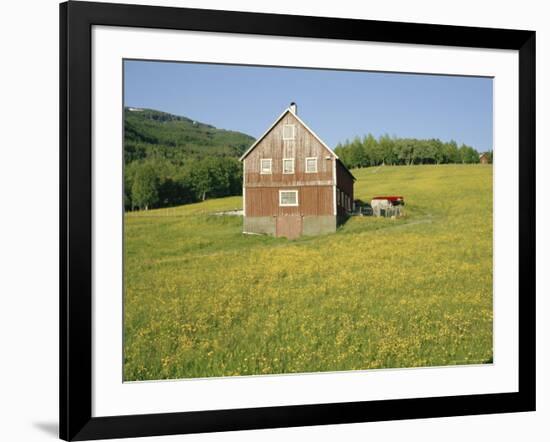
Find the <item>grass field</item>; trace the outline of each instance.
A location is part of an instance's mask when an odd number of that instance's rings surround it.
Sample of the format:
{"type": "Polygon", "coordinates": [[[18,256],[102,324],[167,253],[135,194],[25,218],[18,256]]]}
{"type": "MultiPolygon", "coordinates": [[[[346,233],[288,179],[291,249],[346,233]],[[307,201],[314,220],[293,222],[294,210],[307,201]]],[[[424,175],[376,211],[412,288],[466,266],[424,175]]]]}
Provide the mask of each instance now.
{"type": "Polygon", "coordinates": [[[125,221],[125,357],[124,372],[126,381],[196,377],[266,374],[485,363],[492,362],[492,167],[488,165],[447,165],[386,167],[356,170],[356,197],[367,201],[377,194],[401,194],[406,198],[406,217],[396,220],[354,216],[334,234],[290,240],[241,234],[242,217],[212,215],[213,212],[241,208],[241,197],[232,197],[168,209],[126,214],[125,221]]]}

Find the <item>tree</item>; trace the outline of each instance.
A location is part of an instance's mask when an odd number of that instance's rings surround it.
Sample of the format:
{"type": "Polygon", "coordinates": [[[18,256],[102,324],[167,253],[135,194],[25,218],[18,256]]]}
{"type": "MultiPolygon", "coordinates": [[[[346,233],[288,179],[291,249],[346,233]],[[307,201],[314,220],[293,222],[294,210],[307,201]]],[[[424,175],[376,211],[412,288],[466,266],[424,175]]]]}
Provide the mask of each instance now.
{"type": "Polygon", "coordinates": [[[401,164],[412,165],[414,158],[414,139],[399,139],[396,145],[397,156],[401,164]]]}
{"type": "Polygon", "coordinates": [[[463,143],[459,150],[460,158],[462,163],[468,164],[477,163],[479,162],[479,154],[471,147],[464,144],[463,143]]]}
{"type": "Polygon", "coordinates": [[[142,163],[135,169],[131,190],[131,195],[132,205],[147,210],[155,205],[159,200],[158,187],[159,189],[159,180],[155,170],[152,164],[142,163]]]}
{"type": "Polygon", "coordinates": [[[349,146],[349,161],[352,167],[363,167],[367,165],[367,159],[365,151],[362,143],[360,137],[355,137],[351,144],[349,146]]]}
{"type": "Polygon", "coordinates": [[[125,210],[133,210],[132,199],[132,192],[131,194],[133,179],[133,175],[131,172],[130,167],[125,166],[124,173],[124,204],[125,210]]]}
{"type": "Polygon", "coordinates": [[[189,171],[189,180],[192,188],[197,198],[203,201],[205,200],[208,193],[212,190],[213,186],[213,177],[209,167],[208,166],[208,160],[202,160],[198,161],[193,161],[191,169],[189,171]]]}
{"type": "Polygon", "coordinates": [[[434,153],[434,160],[436,164],[440,164],[448,162],[446,160],[446,158],[445,153],[443,147],[443,143],[438,139],[431,139],[430,142],[431,145],[434,153]]]}
{"type": "Polygon", "coordinates": [[[349,146],[349,142],[347,139],[344,144],[340,143],[339,142],[334,150],[336,154],[340,159],[347,167],[351,167],[352,160],[351,158],[350,149],[346,148],[349,146]]]}
{"type": "Polygon", "coordinates": [[[378,143],[381,154],[382,159],[382,163],[390,165],[396,164],[397,158],[393,148],[395,144],[394,140],[387,134],[380,137],[378,143]]]}
{"type": "Polygon", "coordinates": [[[456,142],[453,139],[449,142],[444,144],[444,147],[448,161],[446,162],[451,163],[460,163],[461,159],[456,142]]]}
{"type": "Polygon", "coordinates": [[[201,160],[191,162],[188,171],[188,180],[198,199],[203,201],[209,197],[216,197],[240,194],[242,186],[242,165],[236,158],[222,158],[208,157],[201,160]]]}
{"type": "Polygon", "coordinates": [[[364,161],[366,166],[374,166],[380,164],[382,160],[382,155],[378,148],[378,143],[376,139],[371,133],[364,137],[362,142],[364,154],[364,161]]]}

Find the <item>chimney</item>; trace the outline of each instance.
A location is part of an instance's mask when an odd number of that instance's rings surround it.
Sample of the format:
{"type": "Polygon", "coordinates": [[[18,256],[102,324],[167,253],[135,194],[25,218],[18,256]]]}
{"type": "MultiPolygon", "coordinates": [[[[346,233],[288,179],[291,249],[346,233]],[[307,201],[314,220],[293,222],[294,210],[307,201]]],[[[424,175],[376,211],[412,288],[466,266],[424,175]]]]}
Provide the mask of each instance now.
{"type": "Polygon", "coordinates": [[[292,113],[296,115],[297,115],[297,106],[295,102],[291,102],[289,108],[292,113]]]}

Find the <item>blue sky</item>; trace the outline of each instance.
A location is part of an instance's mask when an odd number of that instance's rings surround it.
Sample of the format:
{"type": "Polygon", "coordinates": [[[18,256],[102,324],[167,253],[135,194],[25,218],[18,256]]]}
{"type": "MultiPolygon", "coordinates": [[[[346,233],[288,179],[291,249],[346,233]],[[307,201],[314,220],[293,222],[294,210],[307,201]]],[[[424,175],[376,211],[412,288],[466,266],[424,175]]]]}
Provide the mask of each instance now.
{"type": "Polygon", "coordinates": [[[334,147],[338,142],[371,133],[377,136],[387,134],[400,137],[439,138],[444,141],[452,140],[470,145],[480,151],[492,150],[493,91],[492,79],[486,78],[302,69],[143,61],[127,61],[125,63],[125,106],[151,108],[187,117],[225,129],[237,130],[256,137],[260,136],[292,101],[297,102],[299,115],[329,146],[334,147]]]}

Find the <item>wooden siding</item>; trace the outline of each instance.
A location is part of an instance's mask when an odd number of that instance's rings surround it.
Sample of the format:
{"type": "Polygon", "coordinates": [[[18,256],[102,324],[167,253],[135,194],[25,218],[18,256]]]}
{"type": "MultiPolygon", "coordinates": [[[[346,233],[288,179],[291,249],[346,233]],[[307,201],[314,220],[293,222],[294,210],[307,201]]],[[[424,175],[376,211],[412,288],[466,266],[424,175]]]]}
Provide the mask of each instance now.
{"type": "Polygon", "coordinates": [[[353,192],[354,180],[350,174],[341,163],[340,161],[337,161],[336,167],[336,171],[337,187],[345,193],[352,197],[353,197],[353,192]]]}
{"type": "Polygon", "coordinates": [[[273,216],[296,215],[306,216],[319,215],[333,215],[333,186],[302,186],[300,187],[250,187],[246,189],[246,216],[273,216]],[[298,206],[284,207],[279,207],[279,190],[298,190],[298,206]]]}
{"type": "MultiPolygon", "coordinates": [[[[353,190],[354,182],[353,178],[340,161],[337,161],[336,166],[336,174],[337,188],[342,192],[349,197],[352,206],[354,198],[354,194],[353,190]]],[[[348,212],[347,208],[341,205],[340,201],[337,201],[337,215],[344,215],[348,212]]]]}
{"type": "Polygon", "coordinates": [[[261,217],[300,216],[304,217],[344,215],[351,210],[353,202],[353,178],[350,173],[329,149],[301,123],[292,112],[287,112],[280,119],[246,156],[243,162],[243,189],[245,213],[246,217],[261,217]],[[298,190],[298,205],[283,207],[279,205],[279,190],[298,190]],[[294,140],[285,140],[283,136],[284,126],[289,124],[294,125],[294,140]],[[306,173],[306,162],[308,158],[317,158],[317,172],[306,173]],[[283,173],[283,159],[294,159],[294,173],[283,173]],[[271,173],[261,173],[261,159],[271,159],[271,173]],[[335,200],[342,190],[347,197],[344,202],[335,200]]]}
{"type": "Polygon", "coordinates": [[[479,162],[482,164],[489,164],[489,159],[488,155],[484,154],[482,154],[479,158],[479,162]]]}
{"type": "Polygon", "coordinates": [[[244,181],[246,216],[283,216],[298,215],[303,216],[334,215],[333,203],[334,168],[335,155],[329,151],[289,112],[279,121],[247,156],[244,162],[244,181]],[[298,206],[288,207],[279,207],[279,190],[298,190],[298,206]],[[283,140],[283,127],[288,124],[295,125],[295,135],[294,140],[283,140]],[[288,174],[283,174],[283,159],[294,158],[294,173],[288,174]],[[272,169],[270,174],[260,174],[261,159],[272,159],[272,169]],[[317,158],[317,172],[311,173],[306,173],[306,158],[317,158]]]}
{"type": "Polygon", "coordinates": [[[333,168],[334,155],[329,151],[289,112],[283,117],[248,155],[244,164],[244,184],[246,188],[257,187],[271,187],[313,185],[334,185],[333,168]],[[283,127],[286,123],[295,125],[295,140],[283,140],[283,127]],[[305,173],[305,160],[309,157],[317,157],[317,173],[305,173]],[[283,158],[295,158],[295,168],[293,174],[283,174],[283,158]],[[272,174],[260,174],[260,159],[272,159],[272,174]]]}

